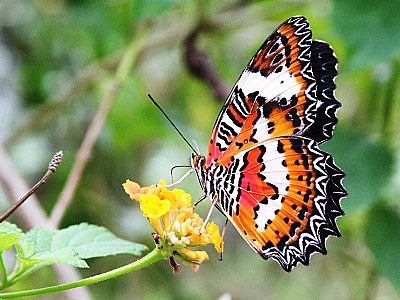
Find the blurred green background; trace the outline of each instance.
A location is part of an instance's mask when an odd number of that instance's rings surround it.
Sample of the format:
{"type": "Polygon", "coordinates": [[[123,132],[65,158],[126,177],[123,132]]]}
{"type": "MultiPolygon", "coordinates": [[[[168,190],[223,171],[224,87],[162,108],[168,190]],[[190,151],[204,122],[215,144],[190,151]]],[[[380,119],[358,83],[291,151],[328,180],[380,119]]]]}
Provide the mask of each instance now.
{"type": "MultiPolygon", "coordinates": [[[[206,153],[208,138],[223,101],[214,98],[209,87],[188,72],[183,57],[183,41],[199,24],[207,28],[199,34],[198,46],[209,54],[221,77],[229,86],[233,84],[255,51],[274,28],[291,15],[304,15],[309,19],[314,39],[323,39],[333,46],[340,62],[336,96],[343,106],[338,113],[339,121],[334,138],[322,147],[333,155],[337,163],[347,174],[344,184],[350,195],[341,202],[347,215],[337,221],[344,237],[328,239],[328,256],[314,255],[309,267],[299,266],[288,274],[272,261],[265,261],[255,254],[230,225],[225,238],[225,259],[221,262],[210,247],[210,260],[202,265],[197,273],[182,265],[180,274],[173,274],[167,262],[159,262],[145,269],[89,287],[94,299],[262,299],[400,299],[400,240],[397,234],[400,229],[399,127],[400,123],[399,95],[400,77],[400,1],[180,1],[176,0],[144,1],[102,0],[98,1],[22,1],[0,0],[0,143],[28,183],[33,184],[42,176],[52,155],[59,150],[64,150],[64,159],[60,168],[37,194],[45,210],[50,213],[59,196],[70,172],[85,133],[116,75],[116,67],[130,44],[138,51],[132,69],[118,90],[109,115],[94,148],[73,202],[63,218],[61,227],[84,222],[105,226],[121,237],[153,247],[149,226],[134,203],[124,194],[121,184],[128,178],[145,185],[156,183],[162,178],[168,180],[171,166],[188,164],[191,151],[146,97],[150,92],[188,138],[197,142],[202,153],[206,153]]],[[[83,276],[90,276],[130,262],[132,257],[123,255],[110,258],[89,260],[90,269],[82,271],[83,276]]],[[[54,284],[52,272],[49,267],[13,288],[19,290],[54,284]]],[[[194,175],[181,185],[197,199],[202,195],[194,175]]],[[[5,211],[11,202],[4,182],[0,182],[0,210],[5,211]]],[[[204,201],[198,208],[204,217],[210,205],[204,201]]],[[[213,218],[221,227],[225,219],[214,211],[213,218]]],[[[24,221],[14,215],[10,220],[20,225],[24,221]]],[[[66,297],[61,294],[45,298],[66,297]]]]}

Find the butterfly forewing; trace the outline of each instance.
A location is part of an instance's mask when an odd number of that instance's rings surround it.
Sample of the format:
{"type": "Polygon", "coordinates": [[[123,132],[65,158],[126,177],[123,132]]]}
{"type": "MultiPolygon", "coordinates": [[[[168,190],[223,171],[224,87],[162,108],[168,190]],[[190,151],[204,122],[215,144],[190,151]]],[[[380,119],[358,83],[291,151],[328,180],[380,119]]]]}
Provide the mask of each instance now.
{"type": "Polygon", "coordinates": [[[335,90],[336,86],[334,80],[338,74],[337,69],[338,61],[331,47],[326,43],[322,41],[313,41],[311,48],[311,63],[313,72],[316,82],[316,89],[317,107],[315,120],[303,135],[311,138],[315,140],[319,143],[322,143],[331,138],[333,133],[334,127],[337,123],[336,113],[341,104],[335,99],[335,90]]]}
{"type": "Polygon", "coordinates": [[[218,205],[252,248],[264,258],[274,258],[287,272],[299,263],[308,264],[310,255],[314,252],[326,253],[325,240],[330,235],[340,236],[335,219],[343,214],[339,201],[346,193],[341,182],[345,174],[335,165],[330,155],[318,149],[318,145],[331,137],[337,121],[336,112],[340,105],[334,96],[337,60],[330,46],[324,42],[312,41],[312,34],[307,20],[303,17],[292,17],[283,23],[271,34],[249,62],[227,99],[216,121],[211,137],[207,159],[196,159],[193,164],[205,193],[212,199],[218,199],[218,205]]]}
{"type": "Polygon", "coordinates": [[[213,162],[226,163],[226,159],[238,152],[250,147],[255,143],[278,136],[297,134],[301,132],[315,120],[316,102],[315,80],[312,74],[310,60],[311,54],[312,36],[307,20],[303,17],[295,17],[288,20],[278,27],[267,39],[253,57],[235,85],[221,111],[214,128],[209,146],[208,165],[213,162]]]}

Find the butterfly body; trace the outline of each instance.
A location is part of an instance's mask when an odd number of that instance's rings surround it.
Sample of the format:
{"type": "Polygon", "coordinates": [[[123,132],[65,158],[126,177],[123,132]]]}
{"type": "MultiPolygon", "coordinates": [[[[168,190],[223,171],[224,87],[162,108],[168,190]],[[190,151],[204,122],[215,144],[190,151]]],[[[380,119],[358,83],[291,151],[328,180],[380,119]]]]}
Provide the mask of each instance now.
{"type": "Polygon", "coordinates": [[[329,45],[320,41],[313,41],[307,20],[303,17],[292,17],[280,25],[266,40],[250,61],[230,93],[216,121],[211,137],[207,156],[192,155],[192,165],[197,174],[201,186],[206,195],[213,200],[250,246],[265,259],[272,258],[278,261],[285,270],[289,271],[300,262],[307,265],[312,252],[326,253],[325,240],[330,235],[340,236],[335,219],[344,214],[338,201],[347,194],[341,183],[344,174],[335,164],[331,156],[319,149],[318,145],[331,138],[337,120],[336,111],[341,106],[334,96],[337,59],[329,45]]]}

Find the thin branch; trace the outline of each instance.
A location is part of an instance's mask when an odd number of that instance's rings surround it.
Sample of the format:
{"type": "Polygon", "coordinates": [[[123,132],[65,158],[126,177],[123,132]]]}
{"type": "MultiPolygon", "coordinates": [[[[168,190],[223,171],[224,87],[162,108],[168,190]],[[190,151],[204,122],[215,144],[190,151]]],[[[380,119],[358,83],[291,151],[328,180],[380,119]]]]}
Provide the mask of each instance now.
{"type": "Polygon", "coordinates": [[[0,222],[4,221],[6,219],[20,206],[42,185],[46,182],[49,177],[55,172],[58,166],[61,162],[63,154],[62,151],[58,151],[53,157],[50,163],[47,171],[43,177],[17,202],[4,214],[0,217],[0,222]]]}
{"type": "Polygon", "coordinates": [[[83,174],[83,172],[91,156],[95,144],[100,133],[102,127],[114,102],[119,89],[126,79],[136,59],[138,51],[137,45],[139,42],[135,39],[128,48],[122,58],[118,66],[115,77],[102,101],[100,106],[85,135],[79,150],[74,164],[60,197],[50,215],[49,221],[53,226],[58,227],[66,211],[70,205],[83,174]]]}
{"type": "Polygon", "coordinates": [[[179,25],[175,23],[161,33],[157,31],[151,36],[147,36],[143,33],[141,38],[134,41],[125,52],[117,68],[115,80],[111,84],[107,93],[103,99],[102,103],[87,132],[84,138],[81,146],[78,152],[74,165],[59,199],[56,204],[51,213],[49,221],[51,226],[58,226],[66,211],[71,203],[82,176],[84,170],[90,158],[94,145],[115,98],[116,94],[125,81],[133,65],[142,58],[142,56],[147,55],[149,50],[157,47],[161,45],[165,46],[176,43],[176,40],[188,34],[186,30],[189,26],[182,21],[179,25]]]}
{"type": "Polygon", "coordinates": [[[115,99],[115,97],[120,85],[118,81],[114,81],[112,84],[103,100],[101,105],[87,131],[77,155],[74,165],[69,175],[65,186],[57,203],[51,213],[49,220],[53,227],[58,227],[61,220],[70,204],[78,186],[85,168],[91,156],[93,148],[101,129],[110,110],[115,99]]]}
{"type": "MultiPolygon", "coordinates": [[[[20,199],[20,191],[28,190],[29,188],[13,164],[10,158],[4,149],[2,145],[0,145],[0,180],[1,186],[8,195],[10,199],[20,199]]],[[[35,195],[34,194],[30,196],[30,200],[20,207],[16,212],[24,226],[24,227],[31,228],[38,226],[45,226],[47,223],[47,216],[35,195]]],[[[71,266],[60,265],[51,266],[57,275],[56,277],[59,283],[74,281],[77,281],[81,278],[79,272],[71,266]]],[[[68,299],[90,300],[91,298],[87,287],[81,287],[81,288],[66,292],[68,299]]]]}
{"type": "Polygon", "coordinates": [[[201,28],[200,26],[191,33],[187,37],[184,42],[184,56],[186,65],[188,69],[192,74],[200,79],[205,82],[209,86],[212,91],[214,96],[217,100],[221,100],[225,99],[228,95],[230,90],[228,86],[223,82],[218,73],[214,65],[213,65],[211,57],[205,52],[197,48],[196,41],[201,28]]]}
{"type": "MultiPolygon", "coordinates": [[[[29,190],[29,187],[24,180],[15,167],[12,161],[6,152],[2,145],[0,145],[0,180],[1,186],[6,193],[10,199],[15,199],[16,202],[21,196],[21,191],[29,190]]],[[[23,206],[17,212],[21,221],[25,227],[30,228],[37,226],[45,226],[47,221],[47,217],[45,212],[41,206],[36,196],[32,195],[29,201],[23,206]]]]}

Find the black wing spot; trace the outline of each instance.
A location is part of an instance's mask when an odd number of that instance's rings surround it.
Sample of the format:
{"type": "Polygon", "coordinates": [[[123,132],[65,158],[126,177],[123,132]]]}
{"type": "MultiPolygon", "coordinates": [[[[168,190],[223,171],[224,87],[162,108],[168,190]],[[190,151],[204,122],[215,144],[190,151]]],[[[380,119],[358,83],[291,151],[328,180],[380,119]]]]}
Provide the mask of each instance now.
{"type": "Polygon", "coordinates": [[[278,63],[283,59],[283,55],[282,53],[278,53],[274,58],[272,62],[272,65],[274,65],[278,63]]]}
{"type": "Polygon", "coordinates": [[[307,203],[310,199],[311,194],[312,196],[312,192],[309,188],[304,195],[304,199],[303,197],[305,203],[307,203]]]}
{"type": "Polygon", "coordinates": [[[306,154],[302,154],[301,157],[303,164],[303,166],[306,168],[304,169],[309,169],[310,165],[309,167],[308,156],[306,154]]]}
{"type": "Polygon", "coordinates": [[[302,206],[302,208],[299,212],[298,214],[298,218],[301,220],[304,220],[306,216],[307,210],[308,212],[307,206],[302,206]]]}
{"type": "Polygon", "coordinates": [[[280,153],[284,153],[284,146],[282,142],[278,140],[277,152],[278,151],[280,153]]]}
{"type": "Polygon", "coordinates": [[[284,247],[285,247],[287,242],[289,241],[289,237],[286,235],[284,236],[283,236],[277,244],[277,248],[281,251],[283,251],[284,247]]]}
{"type": "Polygon", "coordinates": [[[300,227],[301,225],[301,223],[299,222],[295,222],[291,225],[289,233],[292,236],[294,236],[296,232],[296,229],[300,227]]]}
{"type": "Polygon", "coordinates": [[[312,181],[313,177],[313,173],[311,172],[307,172],[307,176],[306,181],[307,186],[311,186],[312,181]]]}

